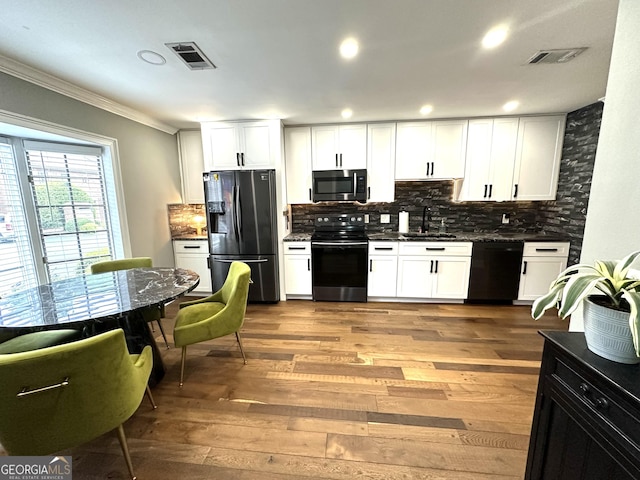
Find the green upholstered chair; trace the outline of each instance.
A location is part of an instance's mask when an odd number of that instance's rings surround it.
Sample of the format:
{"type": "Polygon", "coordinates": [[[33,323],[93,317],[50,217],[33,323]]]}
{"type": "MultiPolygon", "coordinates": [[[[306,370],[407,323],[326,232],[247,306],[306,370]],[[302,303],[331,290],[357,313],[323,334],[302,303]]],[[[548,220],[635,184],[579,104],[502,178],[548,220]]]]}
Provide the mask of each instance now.
{"type": "Polygon", "coordinates": [[[182,347],[182,353],[180,379],[180,386],[183,386],[185,360],[187,346],[197,343],[235,333],[245,365],[246,360],[239,331],[244,322],[251,272],[249,266],[243,262],[235,261],[231,265],[224,284],[219,291],[208,297],[180,304],[180,309],[176,317],[174,332],[174,342],[176,347],[182,347]]]}
{"type": "Polygon", "coordinates": [[[146,390],[150,394],[147,384],[153,362],[151,346],[145,347],[141,354],[132,355],[128,352],[123,331],[118,329],[95,336],[65,344],[18,353],[0,355],[0,442],[9,455],[25,456],[48,455],[85,443],[112,430],[116,430],[131,477],[135,479],[122,424],[138,409],[146,390]]]}
{"type": "MultiPolygon", "coordinates": [[[[91,274],[110,272],[135,268],[148,267],[152,267],[152,259],[149,257],[135,257],[125,259],[102,261],[90,265],[90,270],[91,274]]],[[[160,318],[164,316],[164,306],[157,307],[153,306],[142,311],[143,317],[147,322],[156,321],[159,327],[168,350],[169,346],[160,318]]]]}
{"type": "Polygon", "coordinates": [[[17,336],[1,343],[0,344],[0,354],[18,353],[66,343],[80,339],[82,332],[81,330],[67,329],[54,329],[29,333],[17,336]]]}

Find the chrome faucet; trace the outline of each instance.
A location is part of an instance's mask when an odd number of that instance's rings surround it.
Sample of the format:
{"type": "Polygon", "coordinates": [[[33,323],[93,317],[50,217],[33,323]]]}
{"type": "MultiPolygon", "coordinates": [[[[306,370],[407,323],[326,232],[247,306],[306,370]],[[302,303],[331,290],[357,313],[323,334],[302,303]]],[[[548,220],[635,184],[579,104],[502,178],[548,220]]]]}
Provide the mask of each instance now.
{"type": "Polygon", "coordinates": [[[429,225],[430,220],[431,222],[431,216],[430,212],[427,216],[427,211],[431,212],[430,211],[430,209],[427,205],[423,208],[422,217],[422,223],[420,229],[420,233],[428,233],[429,225]]]}

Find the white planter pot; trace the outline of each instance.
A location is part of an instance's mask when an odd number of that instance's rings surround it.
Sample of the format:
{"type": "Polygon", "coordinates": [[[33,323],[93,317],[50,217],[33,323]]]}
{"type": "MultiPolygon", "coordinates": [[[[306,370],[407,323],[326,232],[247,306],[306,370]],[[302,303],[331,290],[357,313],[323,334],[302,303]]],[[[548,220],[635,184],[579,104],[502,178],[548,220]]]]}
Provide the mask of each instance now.
{"type": "Polygon", "coordinates": [[[610,360],[621,363],[630,364],[640,363],[640,357],[636,356],[631,331],[629,325],[629,313],[601,306],[591,301],[589,296],[584,303],[584,327],[587,346],[593,353],[610,360]]]}

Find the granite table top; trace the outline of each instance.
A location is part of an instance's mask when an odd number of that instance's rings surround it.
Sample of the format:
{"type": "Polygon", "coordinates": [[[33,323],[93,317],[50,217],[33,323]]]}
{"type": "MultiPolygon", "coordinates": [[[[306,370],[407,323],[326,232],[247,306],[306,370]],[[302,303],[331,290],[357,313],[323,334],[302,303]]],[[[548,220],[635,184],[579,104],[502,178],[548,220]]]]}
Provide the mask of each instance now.
{"type": "Polygon", "coordinates": [[[75,277],[32,288],[0,299],[0,328],[15,329],[52,326],[63,324],[76,324],[121,318],[138,309],[171,301],[193,290],[199,284],[199,277],[194,271],[178,268],[135,268],[133,269],[75,277]]]}

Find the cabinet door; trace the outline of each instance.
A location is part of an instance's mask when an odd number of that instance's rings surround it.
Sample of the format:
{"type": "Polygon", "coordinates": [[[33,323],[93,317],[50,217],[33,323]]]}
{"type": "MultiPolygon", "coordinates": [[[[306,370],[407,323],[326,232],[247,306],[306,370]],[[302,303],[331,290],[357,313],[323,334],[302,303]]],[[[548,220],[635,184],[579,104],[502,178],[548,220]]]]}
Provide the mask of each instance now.
{"type": "Polygon", "coordinates": [[[396,297],[396,283],[398,267],[398,260],[397,256],[369,256],[369,268],[367,294],[370,297],[396,297]]]}
{"type": "Polygon", "coordinates": [[[567,257],[523,257],[523,261],[519,287],[518,300],[534,300],[548,292],[551,284],[567,266],[567,257]]]}
{"type": "Polygon", "coordinates": [[[423,180],[427,178],[427,164],[432,162],[433,149],[432,126],[433,122],[412,122],[402,123],[397,123],[396,152],[396,180],[423,180]]]}
{"type": "Polygon", "coordinates": [[[339,130],[337,126],[318,126],[316,127],[311,127],[312,137],[312,162],[313,170],[334,170],[339,168],[339,130]]]}
{"type": "Polygon", "coordinates": [[[366,125],[344,125],[339,127],[339,168],[344,169],[365,169],[367,165],[367,129],[366,125]]]}
{"type": "Polygon", "coordinates": [[[294,127],[285,129],[285,154],[286,176],[287,198],[286,202],[290,204],[306,204],[311,203],[312,181],[311,138],[311,131],[310,127],[294,127]]]}
{"type": "Polygon", "coordinates": [[[312,295],[311,255],[284,255],[285,281],[285,293],[288,295],[312,295]]]}
{"type": "Polygon", "coordinates": [[[513,184],[513,179],[519,120],[518,118],[497,118],[493,120],[493,128],[491,145],[490,192],[491,193],[490,200],[497,201],[501,201],[512,200],[514,191],[513,184]]]}
{"type": "Polygon", "coordinates": [[[238,123],[238,129],[240,141],[241,167],[248,169],[264,169],[272,167],[270,137],[270,125],[262,122],[238,123]]]}
{"type": "Polygon", "coordinates": [[[467,297],[468,291],[471,261],[471,257],[434,257],[435,263],[431,297],[438,298],[463,299],[467,297]]]}
{"type": "Polygon", "coordinates": [[[240,169],[240,159],[239,161],[240,147],[238,144],[238,136],[235,124],[216,123],[203,123],[201,128],[203,143],[204,165],[206,171],[226,169],[240,169]]]}
{"type": "Polygon", "coordinates": [[[424,256],[398,256],[398,272],[397,295],[399,297],[427,298],[431,297],[432,285],[432,272],[434,263],[432,258],[424,256]]]}
{"type": "Polygon", "coordinates": [[[177,268],[183,268],[191,270],[197,273],[200,277],[200,281],[197,287],[191,292],[201,294],[205,293],[210,294],[212,289],[211,282],[211,273],[207,265],[207,259],[208,255],[190,255],[176,254],[175,259],[177,268]]]}
{"type": "Polygon", "coordinates": [[[468,140],[464,180],[460,200],[469,201],[484,201],[488,200],[491,166],[491,154],[493,123],[493,119],[481,119],[479,120],[470,120],[468,127],[468,140]]]}
{"type": "Polygon", "coordinates": [[[368,201],[377,202],[393,202],[395,195],[395,184],[394,180],[395,162],[395,149],[396,127],[395,123],[387,124],[374,124],[368,125],[367,140],[368,146],[367,151],[368,201]]]}
{"type": "Polygon", "coordinates": [[[520,118],[514,175],[514,189],[517,184],[517,196],[513,199],[525,201],[546,200],[555,200],[562,149],[565,121],[565,116],[543,116],[539,117],[524,117],[520,118]]]}
{"type": "Polygon", "coordinates": [[[204,203],[203,175],[204,169],[203,148],[201,131],[197,130],[183,130],[178,133],[182,187],[182,203],[200,204],[204,203]]]}
{"type": "Polygon", "coordinates": [[[432,157],[433,161],[428,176],[434,179],[442,179],[463,178],[465,170],[465,162],[467,143],[467,127],[468,123],[465,119],[456,121],[438,121],[433,123],[433,128],[432,132],[433,138],[433,153],[432,157]]]}

